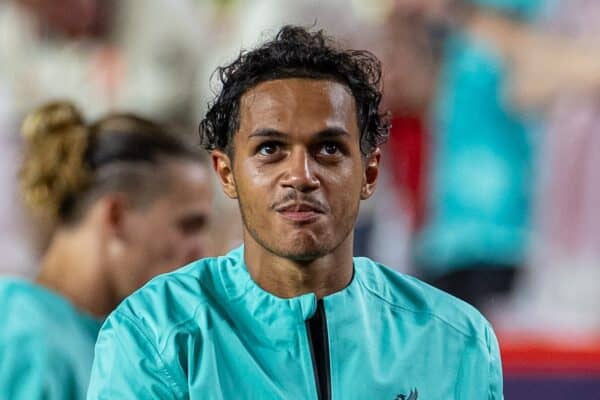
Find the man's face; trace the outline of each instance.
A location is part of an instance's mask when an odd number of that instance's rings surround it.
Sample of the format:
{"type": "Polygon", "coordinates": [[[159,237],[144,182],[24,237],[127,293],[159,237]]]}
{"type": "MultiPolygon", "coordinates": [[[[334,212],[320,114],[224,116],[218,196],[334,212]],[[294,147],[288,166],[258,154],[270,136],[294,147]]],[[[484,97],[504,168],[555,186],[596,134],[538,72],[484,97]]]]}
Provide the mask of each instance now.
{"type": "Polygon", "coordinates": [[[332,81],[296,78],[269,81],[261,83],[244,94],[240,102],[240,124],[233,140],[233,160],[217,150],[212,156],[227,195],[238,199],[245,230],[245,241],[252,240],[274,255],[300,261],[310,261],[332,252],[346,239],[353,240],[351,235],[358,211],[360,199],[369,197],[374,187],[379,156],[378,151],[364,160],[360,151],[356,109],[354,98],[346,86],[332,81]],[[218,167],[226,163],[232,172],[226,173],[218,167]]]}
{"type": "Polygon", "coordinates": [[[126,249],[118,277],[121,294],[126,296],[156,275],[167,272],[208,255],[208,226],[212,205],[212,192],[209,171],[206,167],[194,162],[180,161],[172,161],[168,167],[169,185],[165,188],[165,192],[147,206],[141,209],[134,208],[127,212],[125,220],[126,249]]]}

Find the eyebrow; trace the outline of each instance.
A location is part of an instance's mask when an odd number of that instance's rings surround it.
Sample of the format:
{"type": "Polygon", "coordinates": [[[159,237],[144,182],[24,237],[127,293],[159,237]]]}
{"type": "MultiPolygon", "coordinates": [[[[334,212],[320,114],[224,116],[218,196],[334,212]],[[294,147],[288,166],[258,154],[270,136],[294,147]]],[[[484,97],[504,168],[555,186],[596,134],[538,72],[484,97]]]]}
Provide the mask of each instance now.
{"type": "Polygon", "coordinates": [[[278,138],[282,139],[286,137],[287,135],[275,129],[269,128],[259,128],[253,132],[247,137],[250,138],[259,138],[263,137],[272,138],[278,138]]]}
{"type": "MultiPolygon", "coordinates": [[[[260,128],[248,135],[248,138],[262,138],[283,139],[287,138],[289,135],[275,129],[269,128],[260,128]]],[[[337,138],[340,137],[349,137],[350,135],[347,131],[341,128],[335,127],[331,127],[318,132],[316,135],[317,140],[337,138]]]]}

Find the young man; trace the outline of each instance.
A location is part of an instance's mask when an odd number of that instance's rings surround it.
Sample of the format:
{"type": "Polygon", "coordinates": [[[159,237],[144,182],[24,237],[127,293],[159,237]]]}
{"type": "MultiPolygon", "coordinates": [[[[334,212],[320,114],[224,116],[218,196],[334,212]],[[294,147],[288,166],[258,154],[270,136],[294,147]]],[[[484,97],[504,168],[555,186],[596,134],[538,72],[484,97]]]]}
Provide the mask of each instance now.
{"type": "Polygon", "coordinates": [[[283,27],[275,39],[245,54],[219,71],[223,87],[201,124],[201,134],[226,195],[238,200],[244,224],[244,246],[223,257],[201,260],[183,269],[156,279],[124,302],[106,321],[98,342],[88,399],[158,398],[163,399],[413,399],[502,399],[502,377],[497,342],[490,326],[473,308],[415,279],[397,273],[366,258],[352,258],[353,229],[360,203],[374,193],[381,155],[378,147],[386,138],[389,126],[379,111],[381,69],[378,61],[369,52],[337,50],[321,32],[311,33],[299,27],[283,27]]]}

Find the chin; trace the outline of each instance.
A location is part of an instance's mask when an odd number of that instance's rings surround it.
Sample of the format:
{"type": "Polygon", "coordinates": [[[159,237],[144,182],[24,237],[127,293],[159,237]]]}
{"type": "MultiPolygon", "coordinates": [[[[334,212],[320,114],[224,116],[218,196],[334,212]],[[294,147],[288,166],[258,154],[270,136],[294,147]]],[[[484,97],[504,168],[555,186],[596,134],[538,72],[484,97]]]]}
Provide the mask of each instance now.
{"type": "Polygon", "coordinates": [[[275,245],[272,252],[281,257],[296,261],[305,262],[309,262],[324,256],[328,254],[332,251],[334,246],[330,246],[324,241],[305,238],[299,238],[290,243],[285,244],[280,242],[275,245]]]}
{"type": "Polygon", "coordinates": [[[320,234],[306,230],[300,230],[293,232],[280,232],[276,230],[269,235],[263,235],[259,232],[250,228],[248,231],[254,240],[262,247],[269,252],[277,256],[299,262],[309,262],[322,257],[332,252],[337,247],[333,243],[331,235],[320,232],[320,234]]]}
{"type": "Polygon", "coordinates": [[[328,252],[324,252],[314,251],[304,250],[306,251],[297,251],[283,252],[277,255],[281,256],[280,257],[300,263],[309,263],[328,254],[328,252]]]}

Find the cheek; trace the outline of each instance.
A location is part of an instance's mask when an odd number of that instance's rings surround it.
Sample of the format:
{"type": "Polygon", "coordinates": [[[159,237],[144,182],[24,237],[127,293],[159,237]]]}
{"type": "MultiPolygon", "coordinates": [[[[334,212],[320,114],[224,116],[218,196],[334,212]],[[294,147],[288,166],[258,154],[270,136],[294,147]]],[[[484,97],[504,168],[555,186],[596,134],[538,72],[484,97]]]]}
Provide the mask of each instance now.
{"type": "Polygon", "coordinates": [[[272,198],[276,184],[276,178],[273,177],[271,171],[268,171],[268,167],[257,167],[249,163],[241,165],[243,169],[235,174],[236,189],[238,194],[238,199],[246,214],[259,212],[260,209],[268,205],[272,198]]]}
{"type": "Polygon", "coordinates": [[[340,168],[340,170],[334,172],[330,171],[324,171],[322,174],[322,179],[324,183],[323,187],[327,192],[330,202],[340,204],[351,204],[356,203],[359,199],[363,181],[362,176],[363,171],[358,168],[352,168],[349,165],[348,168],[340,168]]]}
{"type": "Polygon", "coordinates": [[[346,222],[354,224],[356,217],[358,213],[360,202],[359,195],[353,191],[347,189],[339,195],[336,200],[336,204],[333,205],[336,210],[334,213],[335,218],[339,221],[340,224],[344,224],[346,222]]]}
{"type": "Polygon", "coordinates": [[[276,180],[274,171],[272,166],[256,166],[253,162],[249,160],[239,166],[242,167],[235,171],[234,176],[238,192],[247,193],[256,193],[270,188],[276,180]]]}
{"type": "Polygon", "coordinates": [[[174,229],[165,229],[162,235],[161,240],[156,243],[156,252],[160,254],[160,258],[162,261],[174,258],[182,251],[180,249],[184,247],[185,243],[185,237],[178,232],[174,229]]]}
{"type": "Polygon", "coordinates": [[[141,274],[144,275],[146,280],[152,279],[153,277],[162,273],[168,272],[179,266],[176,248],[176,244],[166,240],[156,241],[151,245],[148,245],[145,260],[146,260],[145,267],[141,274]]]}
{"type": "Polygon", "coordinates": [[[165,224],[153,224],[148,224],[148,225],[138,240],[140,247],[144,253],[144,257],[149,265],[154,265],[159,263],[163,263],[166,258],[172,257],[173,249],[178,243],[177,236],[171,227],[165,224]]]}

